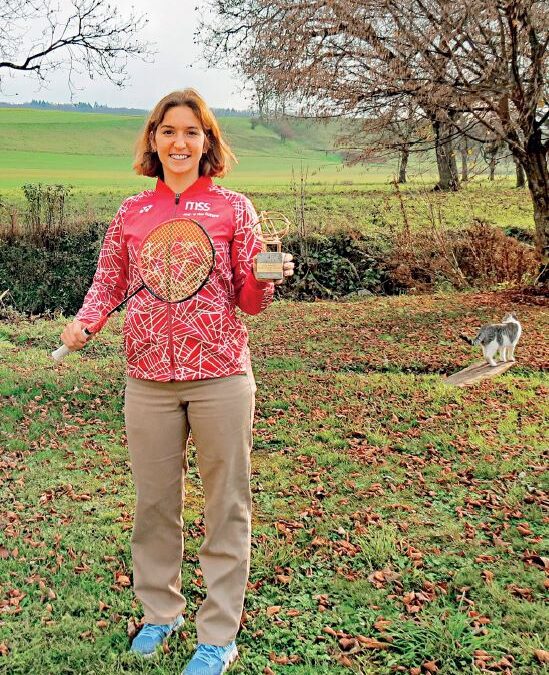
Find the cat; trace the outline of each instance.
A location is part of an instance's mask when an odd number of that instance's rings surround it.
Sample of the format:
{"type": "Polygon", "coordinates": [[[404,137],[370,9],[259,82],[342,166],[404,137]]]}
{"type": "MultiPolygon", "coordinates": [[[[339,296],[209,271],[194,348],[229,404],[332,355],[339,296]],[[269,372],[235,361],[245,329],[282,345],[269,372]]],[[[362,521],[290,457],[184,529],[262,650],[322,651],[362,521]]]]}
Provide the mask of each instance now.
{"type": "Polygon", "coordinates": [[[471,345],[481,345],[486,362],[492,367],[498,365],[494,357],[499,350],[503,362],[515,362],[514,351],[522,332],[522,328],[520,323],[514,313],[508,313],[503,318],[502,323],[486,325],[481,328],[476,337],[472,339],[461,333],[460,337],[471,345]]]}

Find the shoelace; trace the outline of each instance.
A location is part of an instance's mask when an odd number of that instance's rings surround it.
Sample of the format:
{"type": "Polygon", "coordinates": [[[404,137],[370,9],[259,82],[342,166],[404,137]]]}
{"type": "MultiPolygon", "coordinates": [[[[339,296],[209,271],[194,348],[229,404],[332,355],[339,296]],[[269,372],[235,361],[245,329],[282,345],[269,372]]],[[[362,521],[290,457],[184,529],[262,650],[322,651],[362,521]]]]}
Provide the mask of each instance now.
{"type": "Polygon", "coordinates": [[[209,666],[213,666],[217,665],[222,659],[221,653],[224,652],[222,648],[213,645],[203,644],[199,644],[197,651],[196,656],[206,663],[209,666]]]}

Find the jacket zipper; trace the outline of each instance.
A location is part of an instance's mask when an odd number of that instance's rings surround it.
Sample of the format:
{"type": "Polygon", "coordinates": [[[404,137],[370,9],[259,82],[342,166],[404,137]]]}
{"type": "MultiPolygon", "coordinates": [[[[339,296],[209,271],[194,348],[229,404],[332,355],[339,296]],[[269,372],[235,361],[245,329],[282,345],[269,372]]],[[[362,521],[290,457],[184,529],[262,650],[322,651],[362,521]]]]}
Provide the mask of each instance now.
{"type": "MultiPolygon", "coordinates": [[[[169,355],[170,359],[170,370],[171,380],[175,380],[175,362],[173,346],[172,325],[172,314],[171,303],[167,303],[168,332],[169,355]]],[[[181,193],[176,193],[175,198],[174,217],[175,219],[178,204],[179,204],[181,193]]]]}

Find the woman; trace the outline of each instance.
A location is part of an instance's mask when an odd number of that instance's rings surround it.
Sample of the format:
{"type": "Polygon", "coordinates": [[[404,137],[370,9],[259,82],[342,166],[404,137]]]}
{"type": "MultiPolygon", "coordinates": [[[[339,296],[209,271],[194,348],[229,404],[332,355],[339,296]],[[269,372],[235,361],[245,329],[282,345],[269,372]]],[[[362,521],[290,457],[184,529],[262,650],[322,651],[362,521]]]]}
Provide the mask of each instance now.
{"type": "MultiPolygon", "coordinates": [[[[223,176],[234,156],[223,139],[218,124],[202,98],[192,88],[168,94],[154,107],[138,143],[134,168],[136,173],[157,178],[156,188],[125,199],[106,234],[93,283],[75,320],[62,331],[62,341],[73,351],[85,345],[84,327],[103,325],[107,312],[140,284],[136,269],[136,252],[147,233],[161,223],[179,216],[195,219],[206,229],[215,246],[215,266],[206,284],[193,298],[178,304],[163,303],[144,289],[128,301],[124,332],[128,376],[125,399],[126,433],[137,497],[132,544],[134,591],[144,607],[144,625],[130,649],[145,656],[154,655],[156,647],[183,624],[184,597],[181,593],[181,567],[183,551],[182,518],[187,439],[191,430],[205,496],[205,538],[198,554],[208,593],[196,616],[198,647],[183,675],[220,675],[238,656],[235,639],[239,627],[250,564],[251,520],[250,464],[255,386],[249,360],[246,328],[235,313],[235,306],[252,315],[264,310],[273,298],[274,284],[254,278],[254,260],[261,247],[253,228],[258,217],[247,197],[213,184],[211,176],[223,176]]],[[[284,276],[293,275],[293,263],[289,254],[285,255],[284,276]]]]}

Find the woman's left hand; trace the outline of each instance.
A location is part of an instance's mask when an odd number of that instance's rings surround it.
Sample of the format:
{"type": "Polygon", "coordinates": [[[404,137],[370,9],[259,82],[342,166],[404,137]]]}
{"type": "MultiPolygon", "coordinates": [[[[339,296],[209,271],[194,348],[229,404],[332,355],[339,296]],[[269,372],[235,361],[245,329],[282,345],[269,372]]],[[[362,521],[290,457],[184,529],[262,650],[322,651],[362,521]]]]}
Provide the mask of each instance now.
{"type": "Polygon", "coordinates": [[[278,280],[274,282],[275,285],[279,285],[283,284],[286,278],[292,276],[294,273],[294,267],[293,256],[289,253],[284,253],[283,274],[283,279],[278,280]]]}

